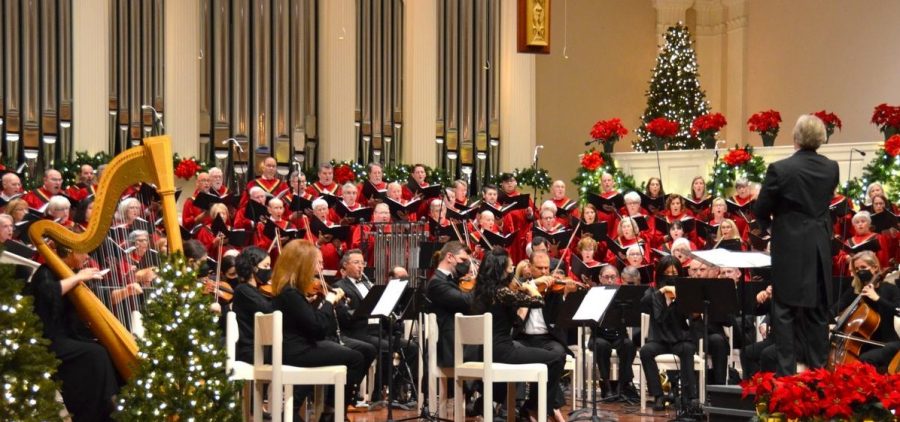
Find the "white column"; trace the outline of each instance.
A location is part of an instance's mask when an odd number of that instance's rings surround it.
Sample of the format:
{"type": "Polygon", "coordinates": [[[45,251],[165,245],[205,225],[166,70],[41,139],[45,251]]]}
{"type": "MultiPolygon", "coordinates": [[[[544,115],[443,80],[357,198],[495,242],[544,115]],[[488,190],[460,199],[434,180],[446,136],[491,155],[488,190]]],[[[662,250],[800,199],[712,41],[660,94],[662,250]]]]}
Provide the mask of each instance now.
{"type": "Polygon", "coordinates": [[[109,63],[109,0],[79,0],[72,2],[73,94],[73,146],[75,151],[85,150],[91,153],[106,150],[108,145],[109,63]]]}
{"type": "Polygon", "coordinates": [[[319,161],[325,162],[331,159],[344,160],[355,160],[354,118],[356,81],[355,42],[355,2],[351,0],[327,0],[319,3],[319,60],[318,64],[319,86],[319,117],[318,121],[319,137],[319,161]]]}
{"type": "Polygon", "coordinates": [[[723,0],[726,10],[726,26],[727,42],[726,46],[725,93],[725,112],[726,118],[729,123],[726,127],[726,139],[733,140],[748,139],[749,132],[747,132],[745,122],[749,116],[745,107],[746,39],[746,32],[747,20],[745,0],[723,0]]]}
{"type": "Polygon", "coordinates": [[[194,0],[165,1],[165,70],[164,74],[165,94],[164,122],[167,134],[171,137],[174,151],[185,156],[197,156],[199,149],[199,72],[200,36],[198,23],[200,19],[199,0],[194,0]]]}
{"type": "Polygon", "coordinates": [[[435,166],[436,145],[434,141],[436,133],[437,99],[437,0],[416,0],[404,2],[404,30],[403,101],[403,149],[401,161],[407,163],[422,163],[435,166]]]}
{"type": "Polygon", "coordinates": [[[657,11],[657,21],[656,32],[659,46],[662,47],[665,42],[665,35],[668,28],[686,20],[686,12],[693,4],[695,0],[653,0],[653,6],[657,11]]]}
{"type": "Polygon", "coordinates": [[[723,58],[724,44],[724,9],[718,0],[696,0],[694,7],[696,14],[696,32],[695,36],[696,42],[695,48],[699,69],[701,85],[705,91],[713,112],[723,112],[723,76],[724,62],[723,58]]]}
{"type": "MultiPolygon", "coordinates": [[[[517,54],[517,0],[501,0],[500,12],[501,16],[500,31],[500,170],[504,171],[531,166],[532,152],[536,144],[536,67],[534,54],[517,54]]],[[[550,36],[556,41],[552,48],[561,48],[558,36],[550,36]]]]}

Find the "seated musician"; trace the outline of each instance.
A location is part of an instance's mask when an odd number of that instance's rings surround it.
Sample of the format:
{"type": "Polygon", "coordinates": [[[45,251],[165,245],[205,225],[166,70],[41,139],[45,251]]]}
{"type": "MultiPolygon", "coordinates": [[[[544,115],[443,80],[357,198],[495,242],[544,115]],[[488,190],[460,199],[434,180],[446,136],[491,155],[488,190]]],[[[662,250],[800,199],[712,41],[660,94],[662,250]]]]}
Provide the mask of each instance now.
{"type": "MultiPolygon", "coordinates": [[[[655,357],[661,354],[670,353],[676,354],[682,362],[693,362],[697,349],[692,332],[687,322],[687,317],[677,308],[675,286],[669,284],[668,279],[684,273],[680,264],[674,257],[668,256],[660,259],[657,265],[662,271],[656,278],[656,288],[648,289],[641,302],[642,312],[649,314],[650,318],[649,333],[645,333],[646,340],[640,350],[640,359],[646,375],[648,391],[654,398],[653,409],[657,411],[664,410],[667,405],[658,374],[659,372],[655,357]]],[[[697,397],[697,385],[693,365],[680,365],[682,392],[682,400],[686,405],[697,397]]]]}
{"type": "Polygon", "coordinates": [[[742,240],[736,224],[732,219],[726,219],[718,226],[716,238],[710,248],[711,249],[715,249],[720,248],[739,252],[746,249],[742,240]]]}
{"type": "Polygon", "coordinates": [[[673,244],[679,239],[683,238],[688,240],[691,250],[696,250],[698,249],[696,244],[688,239],[684,235],[684,230],[682,221],[674,221],[669,224],[669,229],[668,234],[665,239],[666,241],[662,246],[662,250],[671,253],[673,249],[673,244]]]}
{"type": "Polygon", "coordinates": [[[580,211],[576,201],[571,199],[566,196],[566,183],[562,180],[555,180],[551,186],[551,194],[552,196],[550,200],[559,209],[563,209],[570,208],[565,217],[559,217],[560,223],[567,227],[574,227],[576,222],[580,217],[580,211]]]}
{"type": "Polygon", "coordinates": [[[278,196],[283,192],[288,191],[288,187],[286,183],[281,180],[277,177],[277,161],[272,157],[267,157],[259,163],[259,167],[260,177],[250,181],[247,185],[239,204],[239,208],[243,208],[249,199],[250,190],[254,187],[258,187],[264,191],[267,196],[278,196]]]}
{"type": "Polygon", "coordinates": [[[323,195],[341,196],[341,188],[333,179],[334,166],[328,162],[319,163],[317,174],[318,179],[307,188],[307,192],[314,197],[318,198],[323,195]]]}
{"type": "MultiPolygon", "coordinates": [[[[611,360],[612,350],[616,350],[619,362],[633,362],[636,354],[636,347],[629,337],[625,326],[613,328],[596,328],[592,337],[590,345],[594,351],[594,356],[599,372],[601,380],[601,396],[605,398],[611,395],[625,396],[631,398],[639,396],[631,381],[634,377],[631,364],[618,364],[618,378],[617,392],[613,391],[610,380],[611,360]]],[[[608,265],[601,269],[600,280],[601,285],[613,285],[622,284],[616,266],[608,265]]],[[[641,277],[638,273],[638,284],[641,277]]]]}
{"type": "MultiPolygon", "coordinates": [[[[523,318],[525,322],[522,330],[514,338],[525,346],[544,349],[552,353],[560,359],[565,359],[565,355],[570,352],[567,346],[567,334],[563,328],[556,325],[556,320],[565,295],[569,291],[573,291],[576,286],[572,283],[566,282],[565,290],[555,292],[548,288],[543,307],[529,309],[527,315],[523,318]]],[[[530,259],[533,279],[527,282],[535,285],[542,283],[552,284],[563,281],[558,274],[553,274],[549,255],[544,250],[533,250],[530,259]]],[[[552,408],[556,409],[562,407],[564,399],[559,391],[557,395],[551,395],[548,391],[548,396],[553,404],[552,408]]]]}
{"type": "Polygon", "coordinates": [[[62,193],[62,184],[63,180],[60,172],[54,169],[46,169],[44,173],[42,186],[28,192],[23,195],[22,199],[27,203],[30,208],[37,210],[41,210],[48,202],[51,197],[62,193]]]}
{"type": "MultiPolygon", "coordinates": [[[[347,378],[345,388],[345,402],[337,405],[346,407],[346,401],[355,397],[355,390],[365,375],[369,364],[362,352],[340,344],[340,335],[335,342],[327,338],[338,329],[334,306],[345,294],[340,289],[324,290],[324,281],[317,279],[317,274],[322,272],[322,255],[313,243],[303,240],[295,240],[288,243],[282,251],[282,257],[275,266],[272,276],[274,298],[272,302],[273,309],[283,313],[283,360],[286,365],[302,367],[314,367],[336,365],[347,366],[347,378]]],[[[330,397],[325,400],[326,408],[323,418],[333,417],[334,409],[327,407],[335,401],[330,397]]]]}
{"type": "MultiPolygon", "coordinates": [[[[533,284],[513,283],[513,263],[506,250],[500,247],[496,247],[487,252],[480,268],[472,301],[472,314],[492,313],[493,319],[493,360],[498,363],[517,364],[538,363],[547,365],[547,408],[551,410],[555,420],[560,422],[564,421],[561,411],[562,404],[555,399],[564,395],[559,385],[565,363],[565,355],[540,347],[518,345],[511,335],[515,327],[521,327],[524,323],[520,309],[525,308],[532,310],[544,307],[544,299],[533,284]]],[[[526,405],[532,412],[537,409],[537,403],[526,405]]],[[[501,403],[503,395],[498,395],[496,401],[501,403]]]]}
{"type": "MultiPolygon", "coordinates": [[[[387,183],[383,181],[383,169],[381,164],[373,162],[367,165],[367,180],[360,183],[357,188],[360,193],[365,192],[366,185],[368,184],[377,191],[383,191],[387,189],[387,183]]],[[[370,202],[377,202],[382,199],[378,197],[368,198],[365,195],[361,194],[358,201],[364,206],[374,206],[374,204],[370,205],[370,202]]]]}
{"type": "MultiPolygon", "coordinates": [[[[348,210],[353,211],[363,208],[363,207],[358,201],[359,192],[356,185],[351,182],[346,182],[341,188],[342,205],[348,210]]],[[[347,217],[341,217],[333,206],[329,211],[329,219],[336,224],[343,225],[349,225],[357,223],[354,219],[347,217]]]]}
{"type": "MultiPolygon", "coordinates": [[[[728,370],[727,361],[730,350],[728,338],[725,333],[724,326],[731,326],[731,323],[724,323],[715,321],[708,321],[707,326],[707,336],[708,344],[707,348],[712,366],[710,381],[714,384],[725,384],[728,370]]],[[[718,278],[718,268],[715,274],[710,274],[710,266],[706,263],[700,260],[692,260],[689,265],[688,270],[688,276],[691,278],[718,278]]],[[[700,314],[695,315],[691,315],[691,324],[695,338],[695,342],[704,339],[703,332],[704,325],[700,314]]]]}
{"type": "Polygon", "coordinates": [[[469,314],[472,303],[472,294],[461,290],[459,282],[462,277],[469,275],[471,268],[471,261],[468,251],[462,242],[455,241],[448,241],[439,252],[440,260],[434,273],[428,282],[426,294],[429,312],[436,314],[439,334],[437,345],[437,362],[440,367],[454,367],[454,318],[456,313],[469,314]]]}
{"type": "MultiPolygon", "coordinates": [[[[321,251],[324,261],[324,269],[338,271],[339,269],[339,262],[344,250],[344,242],[339,239],[335,239],[329,234],[325,234],[318,236],[308,228],[307,236],[314,241],[321,251]]],[[[328,219],[328,215],[329,211],[328,204],[324,199],[318,198],[312,202],[313,213],[315,218],[321,222],[327,227],[332,227],[336,225],[328,219]]]]}
{"type": "Polygon", "coordinates": [[[51,197],[47,204],[45,213],[47,217],[61,225],[70,229],[74,229],[74,224],[70,217],[71,204],[67,198],[63,196],[57,195],[52,197],[51,197]]]}
{"type": "Polygon", "coordinates": [[[208,173],[200,171],[197,175],[196,187],[194,193],[191,197],[186,199],[182,207],[182,226],[189,229],[198,224],[209,224],[210,220],[207,212],[199,207],[194,206],[194,201],[200,192],[208,192],[210,188],[210,177],[208,173]]]}
{"type": "MultiPolygon", "coordinates": [[[[690,200],[698,203],[708,199],[711,195],[707,192],[705,180],[703,176],[696,176],[692,179],[691,188],[690,200]]],[[[709,209],[704,209],[699,214],[695,213],[694,217],[704,222],[708,217],[709,213],[709,209]]]]}
{"type": "MultiPolygon", "coordinates": [[[[900,305],[900,289],[895,285],[884,281],[884,272],[875,254],[870,251],[863,251],[854,255],[850,261],[850,271],[853,277],[852,284],[852,291],[848,290],[839,298],[833,309],[838,317],[839,324],[843,315],[858,296],[869,308],[880,316],[880,321],[869,339],[885,345],[883,347],[870,344],[862,344],[861,354],[857,357],[862,361],[871,364],[884,374],[892,359],[900,350],[900,339],[892,323],[896,310],[900,305]]],[[[839,339],[832,337],[832,346],[839,339]]],[[[836,331],[842,331],[845,327],[836,327],[836,331]]],[[[851,330],[853,335],[860,336],[857,331],[851,330]]],[[[852,361],[852,356],[850,360],[846,359],[842,362],[852,361]]]]}
{"type": "Polygon", "coordinates": [[[282,218],[284,211],[284,204],[282,200],[278,198],[272,198],[268,201],[267,208],[269,215],[268,220],[275,224],[276,228],[276,238],[271,238],[266,235],[264,224],[257,225],[257,229],[255,237],[255,245],[266,251],[272,256],[273,262],[277,260],[278,255],[286,242],[288,238],[280,236],[281,230],[292,229],[295,227],[287,220],[282,218]]]}
{"type": "Polygon", "coordinates": [[[62,384],[60,392],[66,407],[73,421],[112,421],[111,414],[114,409],[113,396],[118,393],[120,384],[108,352],[93,339],[79,319],[73,303],[65,297],[77,285],[101,279],[99,269],[82,267],[89,259],[87,254],[70,250],[58,245],[56,253],[75,274],[62,280],[46,265],[39,267],[25,289],[25,293],[34,296],[34,311],[41,320],[44,337],[50,341],[49,349],[60,361],[55,376],[62,384]]]}
{"type": "Polygon", "coordinates": [[[80,201],[86,198],[87,196],[96,194],[95,171],[93,167],[89,164],[84,164],[79,168],[78,179],[76,184],[68,187],[64,193],[75,201],[80,201]]]}
{"type": "MultiPolygon", "coordinates": [[[[881,234],[872,232],[871,219],[871,214],[866,211],[860,211],[853,216],[852,223],[856,234],[847,239],[844,243],[851,248],[869,242],[874,242],[878,244],[878,251],[876,254],[881,268],[885,268],[891,265],[891,258],[888,253],[890,249],[889,239],[881,234]]],[[[843,248],[834,258],[835,272],[841,272],[848,268],[850,256],[843,248]]]]}
{"type": "Polygon", "coordinates": [[[271,297],[263,294],[259,287],[269,285],[271,277],[271,260],[264,250],[254,246],[249,246],[240,252],[235,263],[235,268],[237,275],[237,283],[234,287],[234,293],[231,305],[231,309],[235,314],[238,325],[239,335],[236,348],[236,360],[249,363],[253,363],[254,327],[254,321],[256,312],[267,313],[273,312],[271,297]]]}
{"type": "MultiPolygon", "coordinates": [[[[255,231],[255,226],[258,222],[259,216],[248,216],[246,206],[240,206],[235,216],[233,226],[236,228],[242,229],[250,231],[255,231]]],[[[266,205],[266,192],[261,188],[257,186],[251,188],[248,194],[249,200],[257,203],[261,205],[266,205]]],[[[191,227],[184,226],[189,229],[191,227]]]]}

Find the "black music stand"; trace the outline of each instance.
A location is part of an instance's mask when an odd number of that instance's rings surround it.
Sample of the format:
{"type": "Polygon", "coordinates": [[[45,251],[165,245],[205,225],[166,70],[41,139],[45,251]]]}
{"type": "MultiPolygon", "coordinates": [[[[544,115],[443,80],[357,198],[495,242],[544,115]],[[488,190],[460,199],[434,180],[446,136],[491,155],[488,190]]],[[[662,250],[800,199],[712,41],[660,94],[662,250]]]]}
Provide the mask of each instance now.
{"type": "MultiPolygon", "coordinates": [[[[721,322],[729,322],[729,317],[739,310],[734,280],[727,278],[675,278],[675,287],[678,297],[676,301],[678,310],[685,315],[696,313],[702,313],[703,333],[703,347],[704,365],[707,365],[709,343],[708,338],[708,325],[710,321],[721,322]]],[[[708,402],[703,404],[708,407],[708,402]]],[[[707,401],[709,396],[705,394],[707,401]]]]}
{"type": "MultiPolygon", "coordinates": [[[[582,398],[582,406],[586,401],[586,389],[584,385],[588,369],[586,365],[586,352],[588,345],[587,330],[590,326],[593,335],[593,328],[599,325],[600,321],[604,320],[606,313],[615,299],[618,286],[598,286],[583,292],[578,292],[568,295],[560,310],[556,323],[563,327],[582,326],[582,377],[583,381],[582,398]]],[[[602,417],[598,414],[596,388],[591,388],[592,404],[589,415],[587,408],[571,411],[569,422],[584,420],[593,422],[614,421],[618,419],[605,411],[602,417]]]]}
{"type": "MultiPolygon", "coordinates": [[[[387,285],[379,285],[372,287],[357,309],[354,313],[354,318],[358,319],[374,317],[379,318],[380,322],[379,331],[379,342],[377,356],[380,364],[382,356],[381,345],[381,323],[382,325],[386,320],[391,328],[397,320],[401,319],[402,315],[398,316],[394,311],[403,297],[407,295],[411,291],[404,286],[399,287],[400,291],[393,290],[389,291],[387,285]]],[[[394,422],[391,403],[392,403],[393,389],[388,388],[387,413],[387,422],[394,422]]],[[[388,336],[388,343],[389,353],[393,352],[393,333],[388,336]]],[[[389,383],[393,376],[393,365],[388,365],[388,377],[389,383]]],[[[380,374],[384,368],[379,368],[380,374]]],[[[392,281],[391,285],[399,281],[392,281]]],[[[406,313],[405,309],[401,312],[406,313]]]]}
{"type": "MultiPolygon", "coordinates": [[[[641,300],[648,288],[646,285],[620,285],[600,325],[601,328],[605,328],[619,330],[627,336],[626,327],[640,327],[641,312],[640,305],[641,300]]],[[[605,402],[621,401],[630,404],[639,404],[630,397],[622,393],[622,383],[632,381],[619,379],[619,393],[601,400],[605,402]]],[[[625,364],[632,364],[629,362],[620,362],[620,365],[625,364]]]]}

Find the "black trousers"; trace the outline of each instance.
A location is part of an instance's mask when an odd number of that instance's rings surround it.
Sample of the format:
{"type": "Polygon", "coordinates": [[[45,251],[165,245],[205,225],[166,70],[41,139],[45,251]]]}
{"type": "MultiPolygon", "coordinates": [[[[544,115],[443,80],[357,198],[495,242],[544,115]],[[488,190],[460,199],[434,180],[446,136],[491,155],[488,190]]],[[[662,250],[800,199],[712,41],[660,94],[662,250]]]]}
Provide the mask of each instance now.
{"type": "MultiPolygon", "coordinates": [[[[316,341],[316,346],[308,349],[301,353],[286,355],[283,358],[284,363],[291,366],[312,367],[339,365],[347,365],[347,382],[345,386],[345,401],[352,399],[355,386],[359,385],[373,359],[376,352],[371,345],[351,339],[345,338],[345,346],[329,340],[316,341]]],[[[295,410],[299,405],[298,397],[303,398],[311,391],[311,386],[303,386],[295,389],[295,410]]],[[[326,403],[333,403],[333,392],[329,392],[326,403]]],[[[346,407],[346,402],[338,405],[346,407]]]]}
{"type": "Polygon", "coordinates": [[[693,362],[697,347],[693,342],[685,341],[671,344],[654,341],[647,341],[640,350],[640,357],[646,380],[649,393],[655,397],[662,396],[663,392],[659,376],[659,370],[654,357],[662,354],[671,353],[679,357],[681,363],[680,368],[682,391],[683,399],[697,398],[697,385],[694,373],[693,362]]]}
{"type": "MultiPolygon", "coordinates": [[[[375,381],[376,381],[376,390],[373,396],[379,397],[385,385],[390,385],[388,366],[393,364],[393,352],[398,352],[402,349],[407,359],[405,364],[408,364],[412,373],[412,381],[415,382],[418,368],[418,359],[416,358],[418,351],[418,344],[412,341],[408,342],[404,340],[397,334],[393,340],[393,351],[390,350],[390,345],[388,337],[384,334],[380,340],[375,330],[374,336],[371,332],[364,334],[360,334],[354,335],[353,339],[366,343],[372,346],[373,352],[373,358],[380,349],[381,353],[376,371],[375,381]]],[[[396,372],[402,368],[395,368],[394,373],[396,376],[396,372]]],[[[381,399],[387,399],[385,396],[381,399]]],[[[401,366],[405,363],[401,362],[401,366]]]]}
{"type": "MultiPolygon", "coordinates": [[[[887,344],[883,347],[874,347],[867,351],[861,353],[860,358],[862,361],[875,366],[880,373],[886,373],[888,365],[890,364],[893,358],[900,350],[900,341],[896,341],[887,344]]],[[[883,319],[881,323],[886,323],[883,319]]]]}
{"type": "Polygon", "coordinates": [[[727,379],[728,368],[727,363],[730,350],[728,339],[725,335],[718,333],[707,335],[708,341],[708,348],[709,358],[712,364],[712,368],[710,380],[712,384],[716,384],[721,385],[726,383],[727,379]]]}
{"type": "MultiPolygon", "coordinates": [[[[547,400],[548,410],[561,408],[565,404],[564,399],[560,402],[559,397],[563,397],[560,382],[565,364],[565,354],[539,347],[530,347],[514,343],[511,345],[496,345],[494,351],[494,361],[499,363],[516,364],[541,363],[547,365],[548,373],[547,400]]],[[[495,395],[499,392],[506,392],[505,385],[495,385],[495,395]]],[[[492,399],[496,402],[504,402],[504,396],[492,399]]],[[[532,394],[537,394],[537,389],[532,387],[532,394]]]]}
{"type": "Polygon", "coordinates": [[[775,340],[770,336],[758,342],[744,346],[741,350],[741,369],[744,373],[740,377],[746,380],[750,379],[753,375],[760,371],[769,372],[774,372],[778,359],[778,353],[775,349],[775,340]]]}
{"type": "Polygon", "coordinates": [[[62,382],[61,393],[66,407],[74,422],[87,421],[112,421],[111,414],[114,409],[112,398],[119,390],[119,382],[110,357],[106,349],[98,343],[60,337],[52,341],[50,349],[61,362],[57,370],[56,378],[62,382]]]}
{"type": "Polygon", "coordinates": [[[820,299],[816,307],[809,308],[792,306],[780,302],[777,295],[774,296],[771,310],[772,336],[777,347],[777,360],[775,372],[777,376],[795,375],[798,360],[805,362],[808,368],[813,369],[824,367],[827,363],[828,345],[828,312],[825,304],[824,291],[824,286],[819,286],[820,299]]]}
{"type": "MultiPolygon", "coordinates": [[[[516,339],[526,348],[541,349],[550,353],[561,362],[559,376],[555,380],[551,375],[551,368],[548,364],[548,382],[550,382],[548,390],[549,409],[560,409],[565,403],[565,399],[562,390],[559,385],[559,380],[562,374],[562,369],[565,365],[566,351],[566,347],[562,344],[553,336],[548,334],[544,335],[522,335],[516,339]]],[[[503,362],[506,363],[536,363],[535,357],[531,360],[520,362],[503,362]]],[[[536,393],[537,389],[532,387],[531,391],[536,393]]],[[[551,355],[543,355],[548,357],[551,355]]]]}
{"type": "Polygon", "coordinates": [[[636,349],[631,340],[625,336],[621,336],[613,341],[600,337],[593,338],[594,359],[597,365],[602,382],[610,380],[612,350],[616,350],[619,362],[618,369],[618,379],[621,386],[624,383],[631,383],[634,377],[632,367],[632,363],[636,354],[636,349]]]}

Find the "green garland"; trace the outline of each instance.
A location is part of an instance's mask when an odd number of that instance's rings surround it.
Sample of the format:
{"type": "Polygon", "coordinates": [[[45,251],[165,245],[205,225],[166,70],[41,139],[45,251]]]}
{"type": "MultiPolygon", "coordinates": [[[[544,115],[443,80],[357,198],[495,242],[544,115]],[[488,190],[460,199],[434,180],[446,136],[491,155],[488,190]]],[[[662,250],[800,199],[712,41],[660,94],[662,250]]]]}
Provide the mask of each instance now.
{"type": "Polygon", "coordinates": [[[25,281],[13,277],[13,267],[9,265],[0,265],[0,420],[8,421],[45,420],[58,420],[62,406],[56,399],[56,393],[61,384],[53,378],[59,364],[57,359],[48,349],[50,342],[42,336],[42,322],[33,311],[33,296],[20,294],[25,281]]]}
{"type": "MultiPolygon", "coordinates": [[[[405,184],[409,179],[413,165],[407,164],[394,164],[383,167],[383,180],[388,183],[395,182],[405,184]]],[[[336,171],[340,167],[348,166],[353,173],[354,177],[352,181],[355,183],[360,183],[368,178],[367,166],[354,161],[340,161],[332,159],[330,162],[336,171]]],[[[452,179],[447,171],[443,169],[436,169],[425,165],[426,175],[426,181],[432,184],[438,184],[449,187],[452,183],[452,179]]],[[[312,182],[318,180],[317,169],[313,168],[304,170],[308,181],[312,182]]]]}
{"type": "Polygon", "coordinates": [[[886,153],[883,145],[876,153],[873,159],[863,170],[863,174],[861,178],[858,182],[860,185],[858,194],[851,197],[865,202],[865,191],[869,184],[876,182],[881,183],[884,189],[886,195],[891,203],[895,203],[900,202],[900,155],[892,156],[886,153]]]}
{"type": "Polygon", "coordinates": [[[842,195],[856,202],[863,203],[865,202],[866,191],[865,186],[861,181],[860,178],[854,178],[841,185],[840,191],[842,195]]]}
{"type": "Polygon", "coordinates": [[[515,178],[519,187],[524,190],[526,188],[537,190],[541,195],[549,191],[552,183],[552,179],[548,171],[542,168],[535,169],[531,167],[521,169],[515,169],[510,173],[505,172],[495,175],[489,175],[485,177],[484,184],[489,185],[499,185],[500,181],[504,175],[512,174],[515,178]]]}
{"type": "Polygon", "coordinates": [[[742,148],[735,144],[735,148],[728,151],[723,158],[716,162],[707,182],[707,189],[712,196],[723,196],[729,192],[733,188],[735,180],[741,177],[746,177],[749,181],[754,182],[761,183],[764,179],[767,168],[765,161],[762,157],[753,155],[753,149],[750,145],[746,145],[742,148]],[[748,161],[736,166],[728,165],[728,157],[731,153],[741,149],[746,151],[751,157],[748,161]]]}
{"type": "MultiPolygon", "coordinates": [[[[572,179],[572,183],[579,187],[579,196],[582,203],[586,202],[589,193],[601,193],[601,178],[604,173],[610,173],[614,178],[617,188],[623,192],[630,191],[639,189],[632,175],[622,172],[617,166],[611,155],[604,152],[599,152],[602,158],[604,163],[596,169],[592,171],[587,169],[583,166],[579,167],[577,176],[572,179]]],[[[596,152],[593,148],[585,153],[588,154],[596,152]]]]}
{"type": "MultiPolygon", "coordinates": [[[[63,179],[63,186],[71,186],[77,183],[81,167],[86,164],[90,165],[96,170],[102,165],[107,164],[112,158],[107,152],[99,152],[92,155],[84,151],[80,151],[75,153],[74,159],[70,161],[63,161],[56,168],[61,172],[63,179]]],[[[39,186],[43,183],[40,177],[36,177],[31,180],[39,186]]]]}

